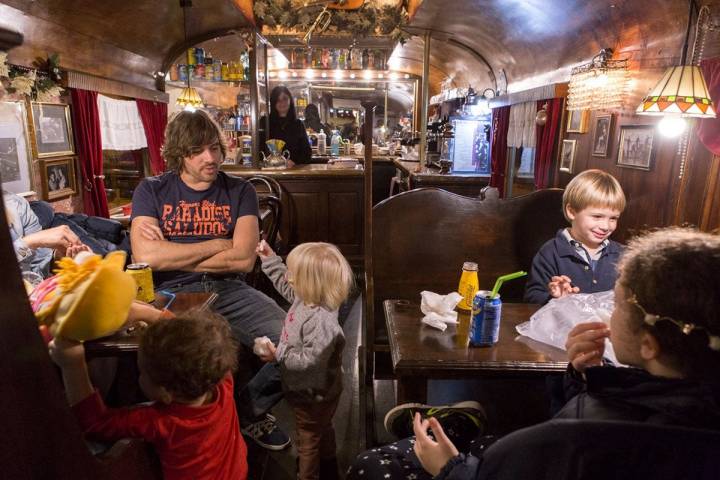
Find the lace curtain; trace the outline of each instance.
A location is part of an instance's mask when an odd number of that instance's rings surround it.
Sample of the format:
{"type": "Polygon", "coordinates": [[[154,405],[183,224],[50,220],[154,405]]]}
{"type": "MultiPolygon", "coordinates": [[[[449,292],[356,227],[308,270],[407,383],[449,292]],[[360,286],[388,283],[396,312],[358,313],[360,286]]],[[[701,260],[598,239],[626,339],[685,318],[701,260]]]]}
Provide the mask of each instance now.
{"type": "Polygon", "coordinates": [[[537,111],[536,101],[531,101],[512,105],[510,109],[510,116],[508,129],[507,146],[519,148],[519,147],[534,148],[535,144],[536,129],[535,118],[537,111]]]}
{"type": "Polygon", "coordinates": [[[103,150],[135,150],[148,147],[144,127],[135,101],[116,100],[99,94],[97,99],[103,150]]]}

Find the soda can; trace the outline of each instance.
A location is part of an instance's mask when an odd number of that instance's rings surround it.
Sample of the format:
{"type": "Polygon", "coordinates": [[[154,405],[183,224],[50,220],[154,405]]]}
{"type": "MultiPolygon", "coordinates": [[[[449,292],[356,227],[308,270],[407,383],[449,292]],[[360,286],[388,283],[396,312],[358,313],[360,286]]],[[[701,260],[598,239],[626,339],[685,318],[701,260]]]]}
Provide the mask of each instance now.
{"type": "Polygon", "coordinates": [[[494,298],[490,298],[491,291],[480,290],[476,294],[473,300],[473,304],[470,328],[469,340],[470,346],[491,346],[498,342],[501,317],[501,311],[502,303],[499,294],[494,298]]]}
{"type": "Polygon", "coordinates": [[[154,288],[152,276],[152,271],[150,267],[147,263],[135,263],[127,266],[126,270],[134,279],[137,286],[136,299],[145,302],[150,303],[155,299],[154,292],[154,288]]]}
{"type": "Polygon", "coordinates": [[[188,66],[184,64],[180,64],[179,66],[178,64],[178,77],[179,81],[184,82],[186,82],[188,78],[188,66]]]}
{"type": "Polygon", "coordinates": [[[195,49],[196,48],[192,47],[187,50],[187,65],[195,65],[196,63],[196,56],[195,49]]]}

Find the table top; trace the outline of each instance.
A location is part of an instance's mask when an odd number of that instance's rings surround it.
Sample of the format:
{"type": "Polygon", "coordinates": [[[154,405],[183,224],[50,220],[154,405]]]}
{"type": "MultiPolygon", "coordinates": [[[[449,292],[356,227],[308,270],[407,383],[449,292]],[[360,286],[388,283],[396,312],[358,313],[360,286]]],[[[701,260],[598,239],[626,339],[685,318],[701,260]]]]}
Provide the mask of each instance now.
{"type": "MultiPolygon", "coordinates": [[[[125,354],[131,354],[136,353],[139,345],[139,330],[135,329],[131,332],[124,328],[122,330],[113,335],[99,339],[85,342],[85,350],[87,355],[91,357],[100,357],[115,356],[125,354]]],[[[210,307],[217,297],[217,294],[208,292],[188,293],[181,292],[176,294],[176,297],[169,309],[177,315],[193,308],[206,308],[210,307]]]]}
{"type": "Polygon", "coordinates": [[[567,366],[567,352],[533,340],[516,332],[515,327],[528,320],[533,313],[539,309],[539,305],[506,303],[502,305],[502,318],[498,343],[491,347],[468,347],[468,338],[470,319],[469,312],[460,311],[457,325],[449,325],[444,332],[420,323],[423,316],[419,304],[403,300],[385,300],[384,309],[389,336],[393,366],[397,375],[422,375],[427,377],[470,376],[479,372],[563,372],[567,366]]]}

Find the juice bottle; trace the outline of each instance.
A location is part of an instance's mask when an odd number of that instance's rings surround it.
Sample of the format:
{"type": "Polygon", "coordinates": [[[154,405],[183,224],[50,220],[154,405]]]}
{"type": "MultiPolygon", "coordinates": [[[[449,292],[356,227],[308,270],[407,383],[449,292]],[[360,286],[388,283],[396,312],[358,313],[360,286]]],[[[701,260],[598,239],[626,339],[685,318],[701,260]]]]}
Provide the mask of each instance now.
{"type": "Polygon", "coordinates": [[[465,262],[463,265],[463,269],[458,288],[458,293],[464,297],[457,306],[459,309],[468,311],[472,309],[473,300],[476,292],[479,290],[478,269],[478,264],[473,262],[465,262]]]}

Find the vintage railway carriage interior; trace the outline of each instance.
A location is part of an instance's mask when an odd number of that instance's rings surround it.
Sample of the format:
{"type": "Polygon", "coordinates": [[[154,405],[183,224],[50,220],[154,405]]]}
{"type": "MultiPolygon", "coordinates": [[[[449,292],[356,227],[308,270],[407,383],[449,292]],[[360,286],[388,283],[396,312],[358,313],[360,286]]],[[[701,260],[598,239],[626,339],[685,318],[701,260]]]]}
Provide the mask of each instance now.
{"type": "Polygon", "coordinates": [[[720,349],[720,285],[710,266],[717,265],[720,216],[720,3],[716,0],[187,0],[106,2],[87,0],[0,0],[0,167],[5,211],[0,217],[0,256],[5,267],[0,295],[0,396],[5,428],[0,447],[0,479],[295,478],[716,478],[720,469],[720,386],[710,374],[720,349]],[[210,322],[211,312],[219,313],[218,337],[208,338],[211,322],[191,336],[178,334],[180,321],[210,322]],[[206,375],[226,358],[233,360],[193,395],[184,393],[193,375],[206,375]],[[155,400],[144,412],[130,429],[122,409],[155,400]],[[175,407],[176,435],[153,430],[175,407]],[[265,244],[290,266],[287,275],[272,269],[265,244]],[[402,442],[433,418],[434,437],[402,442]],[[182,418],[223,410],[197,429],[182,418]],[[459,434],[500,440],[481,449],[459,434]],[[333,261],[352,270],[352,282],[327,266],[333,261]],[[618,390],[596,384],[622,375],[618,390]],[[326,248],[323,262],[314,260],[313,249],[326,248]],[[496,278],[523,271],[505,284],[496,278]]]}

